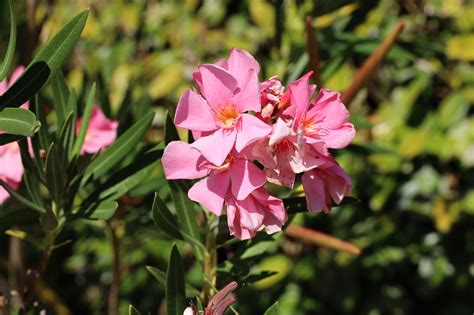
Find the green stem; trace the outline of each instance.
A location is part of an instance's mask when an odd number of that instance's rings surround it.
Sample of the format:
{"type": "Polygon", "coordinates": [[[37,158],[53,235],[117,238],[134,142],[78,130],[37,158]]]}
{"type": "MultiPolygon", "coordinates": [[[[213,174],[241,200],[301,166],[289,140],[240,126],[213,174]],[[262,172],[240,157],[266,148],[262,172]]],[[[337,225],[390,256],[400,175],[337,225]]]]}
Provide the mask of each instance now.
{"type": "Polygon", "coordinates": [[[206,250],[204,260],[204,282],[203,287],[201,293],[201,301],[205,304],[207,304],[211,298],[211,296],[216,285],[216,281],[217,275],[216,271],[217,269],[217,249],[215,236],[211,230],[208,230],[206,234],[206,240],[205,244],[206,246],[206,250]]]}

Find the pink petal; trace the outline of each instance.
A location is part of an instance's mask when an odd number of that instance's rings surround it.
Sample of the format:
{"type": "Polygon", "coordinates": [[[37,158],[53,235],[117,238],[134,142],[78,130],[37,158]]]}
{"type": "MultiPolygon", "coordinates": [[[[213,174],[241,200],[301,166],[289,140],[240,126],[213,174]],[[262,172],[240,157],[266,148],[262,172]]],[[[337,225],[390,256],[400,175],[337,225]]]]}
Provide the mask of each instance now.
{"type": "Polygon", "coordinates": [[[351,142],[355,135],[355,130],[352,124],[348,123],[349,113],[340,99],[340,94],[336,92],[324,89],[322,89],[313,103],[313,106],[307,114],[306,119],[312,120],[320,127],[320,131],[318,131],[318,136],[325,141],[329,148],[342,148],[346,146],[351,142]]]}
{"type": "Polygon", "coordinates": [[[261,112],[260,94],[258,82],[258,76],[254,69],[250,69],[247,73],[243,82],[239,82],[239,88],[234,97],[235,104],[239,107],[241,113],[248,111],[261,112]]]}
{"type": "Polygon", "coordinates": [[[271,234],[280,231],[283,226],[287,220],[287,214],[284,207],[283,201],[280,199],[270,195],[264,188],[259,188],[253,192],[253,196],[258,202],[266,207],[265,216],[263,223],[268,234],[271,234]]]}
{"type": "Polygon", "coordinates": [[[312,169],[324,164],[325,162],[324,158],[312,149],[312,147],[308,145],[304,145],[304,151],[300,153],[297,149],[289,156],[289,163],[293,172],[298,173],[304,172],[312,169]]]}
{"type": "Polygon", "coordinates": [[[219,107],[228,105],[238,85],[237,80],[224,69],[211,64],[207,64],[199,66],[202,82],[202,87],[201,92],[206,99],[211,108],[217,111],[219,107]]]}
{"type": "Polygon", "coordinates": [[[257,76],[260,70],[260,67],[258,63],[252,55],[248,52],[244,50],[234,48],[231,51],[227,62],[228,66],[228,70],[231,75],[236,78],[238,82],[240,87],[244,86],[247,79],[247,75],[249,70],[254,70],[257,76]]]}
{"type": "Polygon", "coordinates": [[[13,85],[16,81],[21,75],[24,72],[25,68],[24,66],[18,66],[13,73],[9,81],[9,86],[13,85]]]}
{"type": "Polygon", "coordinates": [[[202,137],[197,140],[191,145],[195,148],[199,150],[204,157],[213,164],[217,166],[222,165],[225,160],[232,149],[234,145],[236,137],[236,133],[235,129],[224,129],[222,128],[217,130],[212,134],[208,136],[202,137]]]}
{"type": "Polygon", "coordinates": [[[188,192],[188,196],[190,199],[199,203],[205,208],[213,213],[218,216],[221,214],[224,201],[228,192],[229,187],[230,183],[230,177],[228,172],[220,172],[222,173],[213,174],[205,178],[193,185],[188,192]]]}
{"type": "Polygon", "coordinates": [[[236,149],[238,152],[242,151],[245,147],[254,142],[265,137],[271,133],[272,127],[254,116],[247,114],[242,114],[240,118],[239,124],[237,127],[238,129],[236,141],[236,149]]]}
{"type": "Polygon", "coordinates": [[[271,134],[269,142],[269,145],[272,146],[280,142],[291,134],[291,128],[289,128],[285,122],[280,118],[278,118],[276,122],[273,126],[272,134],[271,134]]]}
{"type": "Polygon", "coordinates": [[[311,88],[309,84],[309,78],[312,74],[312,70],[299,79],[289,84],[289,90],[291,94],[291,106],[295,106],[295,119],[294,124],[298,124],[300,120],[305,116],[309,106],[311,96],[310,91],[311,93],[311,88]]]}
{"type": "Polygon", "coordinates": [[[208,170],[201,167],[206,161],[197,149],[193,148],[190,144],[180,141],[173,141],[167,145],[164,151],[162,159],[162,163],[166,179],[194,179],[203,177],[208,174],[208,170]]]}
{"type": "Polygon", "coordinates": [[[249,230],[255,231],[259,230],[263,223],[264,217],[264,212],[261,205],[256,202],[256,201],[251,194],[250,196],[243,200],[236,200],[236,204],[238,208],[240,215],[240,225],[245,228],[249,230]]]}
{"type": "Polygon", "coordinates": [[[270,169],[266,169],[265,172],[267,179],[269,182],[280,186],[284,186],[289,188],[293,188],[295,180],[295,175],[289,166],[288,164],[285,168],[280,168],[279,172],[274,171],[276,170],[270,169]]]}
{"type": "MultiPolygon", "coordinates": [[[[16,190],[19,188],[20,182],[13,181],[10,179],[0,176],[1,179],[3,180],[11,187],[15,190],[16,190]]],[[[0,205],[2,205],[6,199],[8,199],[10,196],[8,192],[2,187],[4,186],[0,186],[0,205]]]]}
{"type": "Polygon", "coordinates": [[[350,194],[352,186],[352,183],[348,175],[344,171],[343,169],[336,164],[325,171],[328,175],[326,181],[326,189],[329,193],[333,201],[338,204],[342,201],[344,197],[350,194]]]}
{"type": "Polygon", "coordinates": [[[186,89],[182,95],[178,103],[174,121],[176,126],[195,131],[210,131],[217,129],[214,116],[210,108],[205,99],[192,90],[186,89]]]}
{"type": "Polygon", "coordinates": [[[337,129],[329,130],[323,130],[319,132],[319,138],[326,144],[328,148],[339,149],[344,148],[350,144],[354,138],[356,132],[354,127],[351,123],[346,123],[337,129]]]}
{"type": "Polygon", "coordinates": [[[305,193],[307,204],[310,211],[318,212],[323,211],[329,211],[331,206],[326,203],[326,197],[324,189],[324,183],[322,179],[313,171],[309,171],[304,173],[302,177],[302,181],[305,193]]]}
{"type": "Polygon", "coordinates": [[[256,189],[264,185],[266,181],[265,174],[254,164],[248,160],[239,159],[235,159],[231,166],[229,170],[231,179],[231,183],[232,195],[238,200],[242,200],[246,198],[251,193],[256,189]]]}
{"type": "MultiPolygon", "coordinates": [[[[109,120],[104,114],[98,105],[94,105],[92,112],[91,117],[82,149],[81,150],[81,154],[89,153],[93,154],[107,147],[115,141],[117,134],[118,121],[113,120],[109,120]]],[[[83,119],[79,119],[76,127],[77,133],[79,130],[83,119]]]]}
{"type": "Polygon", "coordinates": [[[240,223],[241,221],[240,211],[239,211],[235,202],[232,198],[228,198],[226,202],[226,210],[228,225],[230,233],[240,240],[244,240],[252,238],[256,235],[256,231],[251,231],[247,229],[242,227],[240,223]]]}
{"type": "Polygon", "coordinates": [[[19,145],[15,141],[2,146],[0,146],[0,178],[14,182],[20,183],[24,172],[19,145]]]}

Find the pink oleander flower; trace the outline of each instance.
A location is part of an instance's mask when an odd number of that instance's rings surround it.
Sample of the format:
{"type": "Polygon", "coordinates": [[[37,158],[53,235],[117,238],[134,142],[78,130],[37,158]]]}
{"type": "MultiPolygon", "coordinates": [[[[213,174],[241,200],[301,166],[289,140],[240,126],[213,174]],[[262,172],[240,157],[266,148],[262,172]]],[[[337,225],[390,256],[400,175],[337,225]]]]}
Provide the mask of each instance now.
{"type": "Polygon", "coordinates": [[[304,173],[302,177],[302,181],[304,189],[308,207],[310,211],[320,211],[329,212],[333,202],[339,204],[345,196],[350,194],[352,187],[352,183],[349,177],[333,158],[328,158],[325,164],[304,173]]]}
{"type": "MultiPolygon", "coordinates": [[[[116,138],[117,134],[118,121],[108,119],[104,114],[101,109],[98,105],[94,105],[92,112],[83,146],[81,150],[81,155],[89,154],[93,154],[99,151],[104,149],[114,142],[116,138]]],[[[82,121],[82,118],[79,118],[77,122],[76,132],[79,132],[82,121]]]]}
{"type": "Polygon", "coordinates": [[[172,141],[165,149],[162,160],[165,176],[168,179],[193,179],[204,178],[192,186],[188,193],[189,198],[201,204],[208,210],[218,216],[221,214],[224,202],[229,192],[238,200],[243,200],[254,190],[264,185],[266,181],[264,173],[255,165],[248,160],[241,158],[236,155],[229,155],[222,165],[216,165],[208,160],[196,149],[190,144],[180,141],[172,141]]]}
{"type": "MultiPolygon", "coordinates": [[[[0,179],[7,183],[11,187],[16,190],[19,186],[21,182],[24,171],[22,163],[19,145],[15,142],[9,143],[0,147],[0,179]]],[[[9,197],[9,193],[0,185],[0,205],[9,197]]]]}
{"type": "Polygon", "coordinates": [[[318,94],[315,100],[311,103],[311,97],[316,87],[309,84],[310,72],[298,80],[289,84],[290,104],[284,111],[273,126],[273,131],[267,139],[253,146],[253,154],[265,167],[268,180],[274,183],[292,188],[294,184],[295,174],[301,173],[316,168],[325,163],[325,158],[330,156],[327,148],[341,148],[347,146],[352,140],[355,134],[355,130],[352,124],[348,123],[349,113],[341,101],[338,93],[322,89],[318,94]]]}
{"type": "Polygon", "coordinates": [[[226,159],[222,165],[215,165],[208,160],[196,149],[189,144],[180,141],[170,142],[165,149],[162,160],[165,175],[167,179],[193,179],[205,177],[192,186],[188,193],[190,199],[199,203],[205,208],[218,216],[222,213],[223,204],[227,206],[228,223],[231,234],[241,239],[246,239],[252,237],[261,229],[266,229],[267,233],[273,233],[280,230],[286,219],[286,214],[281,200],[271,196],[262,188],[266,181],[265,175],[257,166],[234,151],[226,159]]]}
{"type": "Polygon", "coordinates": [[[258,188],[243,200],[238,200],[230,196],[226,199],[227,209],[226,207],[228,225],[232,235],[239,239],[244,240],[254,238],[258,230],[265,229],[268,234],[272,234],[276,232],[280,231],[287,219],[287,215],[282,200],[272,196],[263,188],[258,188]]]}
{"type": "MultiPolygon", "coordinates": [[[[16,190],[19,186],[21,182],[24,171],[22,163],[19,145],[15,141],[2,146],[0,146],[0,179],[16,190]]],[[[0,82],[0,96],[17,80],[24,70],[24,66],[19,66],[14,71],[9,81],[6,78],[0,82]]],[[[9,193],[4,188],[0,186],[0,205],[9,197],[9,193]]],[[[23,108],[28,108],[29,105],[28,101],[21,106],[23,108]]],[[[0,134],[5,132],[0,131],[0,134]]]]}
{"type": "Polygon", "coordinates": [[[271,126],[254,116],[246,113],[247,111],[260,112],[261,108],[258,78],[260,67],[253,57],[248,52],[233,48],[228,59],[221,60],[215,64],[206,64],[199,66],[199,70],[192,74],[199,88],[200,93],[189,89],[184,92],[180,99],[176,110],[175,121],[176,126],[200,133],[201,137],[191,145],[200,151],[203,156],[214,165],[221,165],[225,160],[230,152],[235,148],[238,153],[248,145],[267,136],[271,131],[271,126]]]}

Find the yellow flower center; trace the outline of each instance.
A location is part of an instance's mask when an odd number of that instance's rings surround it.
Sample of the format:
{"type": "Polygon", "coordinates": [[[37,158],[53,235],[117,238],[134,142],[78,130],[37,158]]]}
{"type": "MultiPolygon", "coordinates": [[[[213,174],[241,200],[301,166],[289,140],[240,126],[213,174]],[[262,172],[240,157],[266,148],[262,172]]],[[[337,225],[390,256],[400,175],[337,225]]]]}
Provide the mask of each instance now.
{"type": "Polygon", "coordinates": [[[234,126],[239,116],[239,112],[236,106],[231,104],[232,105],[228,105],[222,106],[217,110],[216,115],[216,119],[218,123],[221,127],[227,128],[232,127],[234,126]]]}

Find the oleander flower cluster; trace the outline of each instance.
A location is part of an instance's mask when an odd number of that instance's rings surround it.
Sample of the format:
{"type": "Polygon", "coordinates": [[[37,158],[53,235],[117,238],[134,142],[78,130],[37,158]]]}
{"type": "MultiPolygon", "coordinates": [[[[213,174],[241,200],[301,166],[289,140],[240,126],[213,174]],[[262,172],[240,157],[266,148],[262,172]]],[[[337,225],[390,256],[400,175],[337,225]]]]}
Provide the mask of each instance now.
{"type": "Polygon", "coordinates": [[[187,89],[182,95],[177,106],[174,121],[176,126],[190,130],[195,141],[191,143],[176,141],[167,144],[162,160],[166,179],[199,179],[188,192],[189,197],[217,216],[221,215],[225,207],[230,233],[241,240],[254,237],[258,231],[263,230],[270,234],[281,230],[287,216],[282,200],[269,194],[264,186],[267,182],[293,188],[297,174],[302,174],[302,182],[309,210],[329,212],[334,201],[337,205],[351,190],[351,180],[330,154],[329,149],[340,149],[346,147],[355,136],[354,126],[348,122],[349,114],[337,92],[321,89],[314,98],[316,87],[310,83],[311,71],[285,87],[276,76],[261,83],[258,79],[260,66],[250,53],[234,48],[227,59],[220,60],[214,64],[203,64],[192,74],[198,89],[187,89]]]}
{"type": "MultiPolygon", "coordinates": [[[[94,105],[83,145],[81,149],[81,155],[94,154],[104,149],[108,146],[113,143],[116,137],[117,133],[118,122],[107,118],[98,105],[94,105]]],[[[15,190],[19,188],[24,172],[19,145],[15,142],[0,146],[0,178],[15,190]]],[[[13,73],[9,81],[5,78],[0,84],[0,95],[4,93],[19,77],[24,70],[24,66],[19,66],[13,73]]],[[[4,188],[0,186],[0,206],[9,197],[9,193],[4,188]]],[[[82,121],[82,118],[79,118],[77,124],[77,133],[79,132],[82,121]]],[[[28,109],[30,104],[27,102],[20,107],[28,109]]],[[[30,155],[33,155],[31,147],[30,149],[30,155]]],[[[0,130],[0,134],[4,132],[0,130]]]]}

